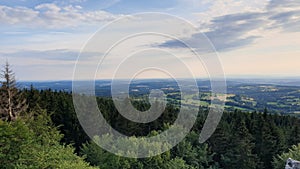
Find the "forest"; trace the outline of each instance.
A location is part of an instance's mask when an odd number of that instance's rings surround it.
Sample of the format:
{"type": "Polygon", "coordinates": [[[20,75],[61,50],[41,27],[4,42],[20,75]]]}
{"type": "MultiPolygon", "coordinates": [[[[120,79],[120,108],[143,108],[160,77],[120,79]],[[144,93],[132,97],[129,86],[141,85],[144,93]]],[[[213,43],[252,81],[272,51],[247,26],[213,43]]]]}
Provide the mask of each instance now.
{"type": "MultiPolygon", "coordinates": [[[[126,169],[134,168],[139,169],[284,169],[287,158],[300,159],[300,119],[296,117],[287,115],[280,115],[266,109],[262,112],[242,112],[238,110],[224,112],[222,119],[212,137],[203,144],[198,143],[199,135],[207,115],[207,109],[199,109],[197,120],[188,136],[176,146],[170,150],[160,155],[148,158],[126,158],[112,154],[99,147],[95,142],[99,141],[99,135],[91,139],[86,135],[79,122],[73,106],[72,93],[68,92],[49,89],[45,90],[37,90],[32,85],[30,89],[19,89],[13,72],[7,63],[2,72],[0,93],[1,97],[0,104],[0,168],[7,169],[18,168],[22,169],[61,168],[75,168],[126,169]]],[[[126,120],[116,109],[111,97],[97,97],[98,106],[106,120],[113,128],[126,135],[134,137],[154,135],[163,131],[174,122],[178,114],[178,108],[172,104],[168,104],[162,115],[155,121],[143,124],[126,120]]],[[[137,110],[148,110],[150,105],[147,101],[139,101],[133,100],[132,103],[137,110]]]]}

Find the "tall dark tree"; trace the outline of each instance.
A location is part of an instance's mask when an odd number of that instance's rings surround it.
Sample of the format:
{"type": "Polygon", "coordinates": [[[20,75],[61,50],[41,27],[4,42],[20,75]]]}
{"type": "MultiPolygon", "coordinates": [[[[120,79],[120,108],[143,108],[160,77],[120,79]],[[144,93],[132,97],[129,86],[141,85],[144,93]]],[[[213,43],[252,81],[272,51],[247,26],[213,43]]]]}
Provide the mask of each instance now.
{"type": "Polygon", "coordinates": [[[288,143],[290,145],[295,145],[300,143],[300,124],[293,126],[289,134],[288,143]]]}
{"type": "Polygon", "coordinates": [[[238,118],[236,123],[235,126],[235,131],[232,136],[233,136],[231,140],[232,140],[228,145],[229,149],[228,150],[223,156],[222,161],[223,159],[223,164],[225,169],[239,168],[248,169],[256,169],[257,167],[257,162],[258,158],[257,158],[256,154],[253,153],[254,145],[252,141],[252,137],[247,128],[244,120],[238,118]]]}
{"type": "Polygon", "coordinates": [[[1,72],[0,77],[2,78],[0,92],[1,97],[0,102],[0,114],[1,118],[10,121],[17,119],[21,112],[23,112],[27,109],[26,100],[27,99],[22,98],[20,91],[17,88],[15,77],[15,75],[11,68],[10,64],[7,61],[4,67],[1,72]]]}

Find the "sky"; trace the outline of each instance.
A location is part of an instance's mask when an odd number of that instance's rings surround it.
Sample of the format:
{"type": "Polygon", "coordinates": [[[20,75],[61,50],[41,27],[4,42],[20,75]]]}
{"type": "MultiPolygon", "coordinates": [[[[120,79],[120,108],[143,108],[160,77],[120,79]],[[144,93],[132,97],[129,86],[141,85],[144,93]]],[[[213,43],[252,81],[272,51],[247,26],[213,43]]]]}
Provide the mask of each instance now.
{"type": "Polygon", "coordinates": [[[70,80],[74,78],[81,79],[95,78],[99,79],[122,78],[176,78],[205,77],[222,73],[227,77],[294,77],[300,75],[300,0],[294,0],[197,0],[170,0],[166,1],[158,0],[144,1],[136,0],[0,0],[0,64],[4,64],[8,60],[16,74],[17,80],[25,81],[36,80],[70,80]],[[195,54],[190,51],[196,51],[200,56],[200,60],[195,54]]]}

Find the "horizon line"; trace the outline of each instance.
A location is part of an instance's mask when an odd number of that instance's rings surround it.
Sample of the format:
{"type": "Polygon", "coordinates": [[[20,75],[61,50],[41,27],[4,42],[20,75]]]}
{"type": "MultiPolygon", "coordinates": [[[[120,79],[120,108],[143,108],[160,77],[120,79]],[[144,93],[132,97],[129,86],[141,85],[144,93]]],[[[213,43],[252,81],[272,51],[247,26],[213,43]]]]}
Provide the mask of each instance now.
{"type": "MultiPolygon", "coordinates": [[[[300,81],[300,76],[280,76],[262,75],[247,75],[247,77],[243,76],[233,75],[231,76],[224,76],[225,78],[225,80],[297,80],[299,79],[300,81]]],[[[61,81],[59,82],[66,81],[72,81],[75,79],[57,79],[41,80],[35,79],[37,80],[18,80],[18,82],[56,82],[61,81]]],[[[78,81],[97,81],[101,80],[103,81],[122,80],[131,80],[128,78],[111,79],[105,78],[101,79],[101,78],[99,79],[85,79],[75,80],[78,81]]],[[[142,78],[130,79],[133,80],[171,80],[174,78],[162,78],[156,77],[158,78],[142,78]]],[[[195,80],[208,80],[211,78],[207,77],[196,77],[195,80]]],[[[183,77],[179,78],[175,78],[178,79],[194,79],[192,78],[186,78],[183,77]]],[[[221,79],[217,77],[216,77],[213,79],[221,79]]]]}

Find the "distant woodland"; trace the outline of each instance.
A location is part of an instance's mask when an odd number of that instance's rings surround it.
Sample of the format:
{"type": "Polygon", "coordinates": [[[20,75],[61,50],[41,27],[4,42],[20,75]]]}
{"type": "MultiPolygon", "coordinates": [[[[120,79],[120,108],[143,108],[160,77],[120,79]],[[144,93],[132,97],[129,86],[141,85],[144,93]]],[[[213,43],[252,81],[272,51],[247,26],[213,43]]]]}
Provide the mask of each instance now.
{"type": "MultiPolygon", "coordinates": [[[[200,108],[197,120],[191,132],[185,139],[172,149],[160,155],[149,158],[136,159],[120,157],[105,151],[94,143],[97,139],[92,140],[86,135],[78,121],[73,105],[72,94],[68,92],[48,90],[37,90],[32,85],[30,89],[19,89],[13,72],[7,63],[1,72],[0,105],[0,168],[9,169],[18,168],[22,169],[61,168],[75,168],[128,169],[132,168],[141,169],[256,169],[283,169],[286,161],[289,157],[300,160],[300,119],[296,117],[278,115],[266,109],[262,112],[241,112],[237,110],[224,113],[221,121],[212,137],[203,144],[198,143],[199,135],[207,115],[207,110],[200,108]]],[[[150,123],[144,124],[131,122],[118,113],[111,98],[107,97],[98,97],[97,101],[102,114],[113,128],[129,136],[149,136],[163,131],[176,120],[179,110],[169,103],[160,118],[150,123]]],[[[147,110],[150,106],[147,101],[131,101],[135,108],[139,110],[147,110]]]]}

